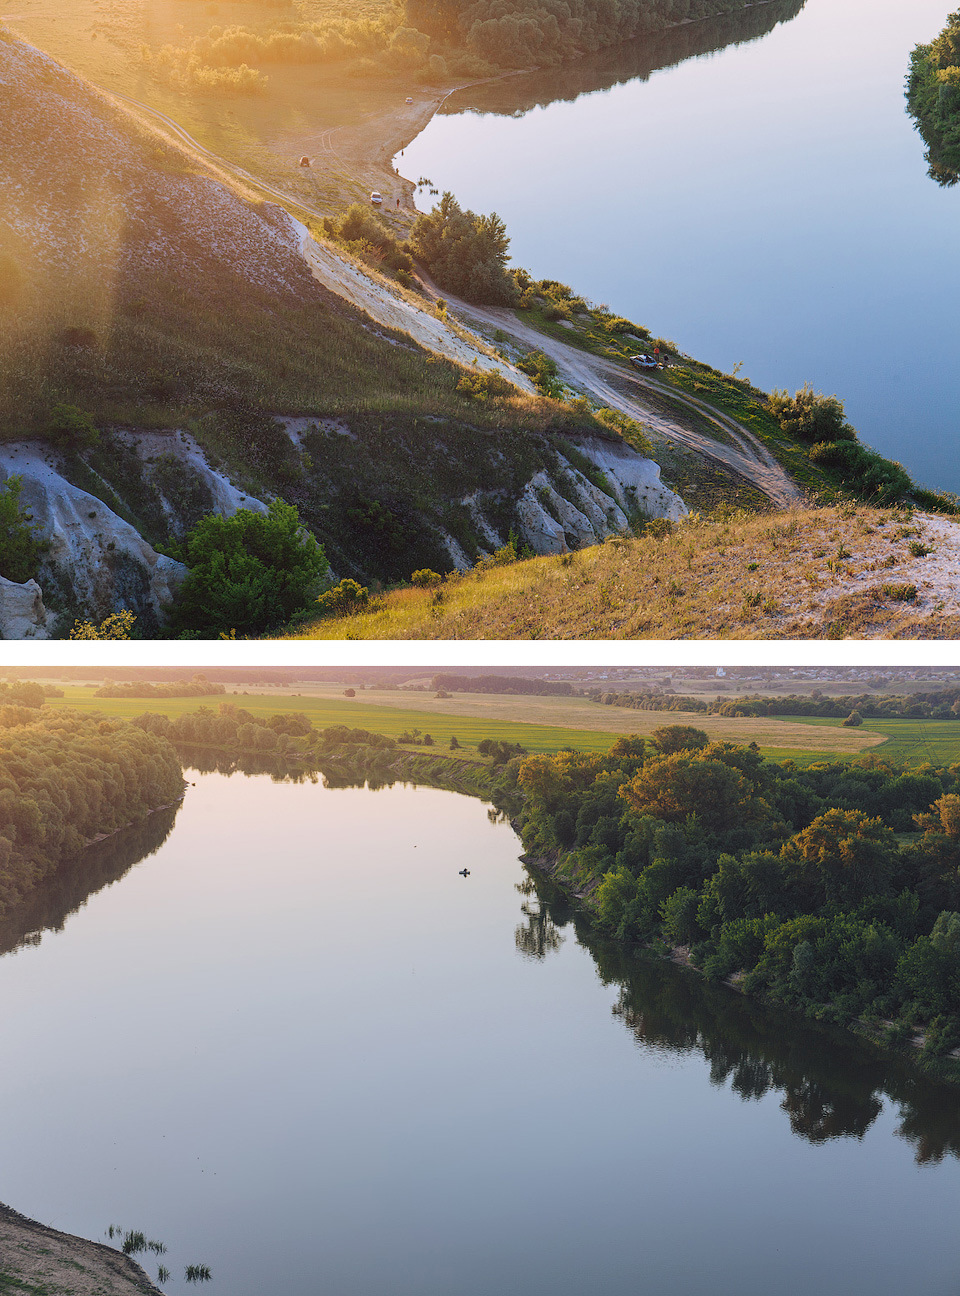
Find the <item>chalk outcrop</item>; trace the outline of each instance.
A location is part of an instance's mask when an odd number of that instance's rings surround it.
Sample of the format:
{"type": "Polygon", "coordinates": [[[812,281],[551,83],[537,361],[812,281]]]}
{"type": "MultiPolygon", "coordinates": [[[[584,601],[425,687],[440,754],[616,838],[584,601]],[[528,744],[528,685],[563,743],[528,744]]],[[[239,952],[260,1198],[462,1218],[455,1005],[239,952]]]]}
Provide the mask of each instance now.
{"type": "MultiPolygon", "coordinates": [[[[551,474],[542,468],[528,481],[516,505],[521,541],[539,555],[555,554],[603,541],[610,536],[629,533],[639,517],[678,520],[689,512],[681,498],[661,483],[659,466],[624,443],[590,440],[577,443],[577,459],[582,465],[581,455],[592,467],[589,478],[563,454],[557,456],[557,467],[551,474]]],[[[462,501],[470,510],[481,545],[492,551],[507,542],[508,537],[500,534],[483,511],[483,497],[477,492],[462,501]]]]}
{"type": "Polygon", "coordinates": [[[171,602],[187,573],[185,565],[158,553],[137,531],[95,496],[71,484],[58,470],[53,454],[38,443],[16,443],[0,447],[0,474],[3,480],[14,473],[22,478],[21,502],[32,517],[46,546],[39,582],[28,582],[16,599],[5,589],[11,610],[0,624],[5,638],[47,637],[51,617],[35,603],[28,607],[28,601],[49,588],[64,606],[81,609],[98,618],[127,607],[149,621],[162,621],[164,605],[171,602]],[[29,635],[17,632],[37,626],[29,635]]]}
{"type": "Polygon", "coordinates": [[[44,606],[41,587],[32,579],[24,583],[16,583],[0,576],[0,638],[7,640],[47,639],[50,634],[51,624],[54,619],[44,606]]]}

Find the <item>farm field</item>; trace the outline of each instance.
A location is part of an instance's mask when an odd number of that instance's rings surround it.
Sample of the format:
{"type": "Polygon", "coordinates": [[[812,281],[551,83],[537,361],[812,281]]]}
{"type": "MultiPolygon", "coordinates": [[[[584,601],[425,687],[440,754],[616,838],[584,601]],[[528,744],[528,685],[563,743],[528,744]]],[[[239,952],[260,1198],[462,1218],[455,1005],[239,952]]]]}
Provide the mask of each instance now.
{"type": "MultiPolygon", "coordinates": [[[[956,721],[937,721],[917,719],[871,719],[864,721],[864,727],[884,736],[882,743],[873,749],[875,754],[895,764],[915,765],[927,762],[939,766],[960,762],[960,724],[956,721]]],[[[835,718],[803,717],[789,717],[792,723],[822,730],[837,729],[843,722],[835,718]]]]}
{"type": "Polygon", "coordinates": [[[51,704],[131,718],[146,711],[159,711],[172,717],[206,706],[216,708],[220,701],[232,701],[258,715],[302,710],[317,728],[343,723],[396,737],[415,726],[430,734],[442,750],[453,736],[471,748],[486,737],[519,743],[532,752],[551,753],[569,745],[584,751],[606,751],[621,733],[648,735],[660,725],[694,723],[715,738],[744,743],[755,741],[770,759],[792,758],[801,763],[854,755],[883,741],[882,736],[866,727],[856,730],[823,727],[821,734],[811,735],[809,726],[771,719],[705,717],[678,712],[647,712],[620,710],[576,698],[499,695],[459,695],[445,700],[398,690],[369,690],[353,699],[344,698],[340,686],[297,695],[283,690],[183,698],[97,698],[93,689],[65,683],[63,699],[53,699],[51,704]]]}

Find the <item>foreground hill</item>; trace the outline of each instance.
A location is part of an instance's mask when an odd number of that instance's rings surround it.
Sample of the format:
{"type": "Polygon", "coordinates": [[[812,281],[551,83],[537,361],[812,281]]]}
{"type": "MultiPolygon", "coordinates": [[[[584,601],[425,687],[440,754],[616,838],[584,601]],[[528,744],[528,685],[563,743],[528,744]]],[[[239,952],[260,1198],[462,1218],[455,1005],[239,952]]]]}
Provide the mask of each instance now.
{"type": "Polygon", "coordinates": [[[0,1205],[0,1290],[23,1296],[159,1296],[160,1289],[152,1283],[139,1265],[128,1256],[107,1246],[48,1228],[23,1216],[6,1206],[0,1205]]]}
{"type": "Polygon", "coordinates": [[[363,614],[317,621],[295,637],[464,639],[543,638],[956,638],[960,633],[960,522],[904,509],[884,510],[851,504],[715,521],[693,515],[674,528],[654,526],[640,539],[615,538],[583,552],[490,567],[427,590],[407,589],[388,595],[363,614]]]}

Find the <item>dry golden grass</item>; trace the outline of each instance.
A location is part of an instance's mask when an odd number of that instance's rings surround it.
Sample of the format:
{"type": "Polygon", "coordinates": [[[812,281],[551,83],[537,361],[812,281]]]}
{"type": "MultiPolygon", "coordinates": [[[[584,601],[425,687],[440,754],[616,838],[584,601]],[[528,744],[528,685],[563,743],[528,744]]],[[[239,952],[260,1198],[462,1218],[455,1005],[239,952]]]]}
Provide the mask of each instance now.
{"type": "Polygon", "coordinates": [[[936,549],[929,555],[911,554],[933,530],[942,549],[958,526],[901,511],[844,505],[758,516],[739,514],[720,522],[693,515],[665,538],[615,539],[583,551],[453,576],[436,592],[407,588],[387,595],[373,612],[343,619],[319,621],[295,634],[299,638],[361,639],[780,638],[914,637],[949,638],[960,636],[960,602],[953,591],[945,592],[936,549]]]}

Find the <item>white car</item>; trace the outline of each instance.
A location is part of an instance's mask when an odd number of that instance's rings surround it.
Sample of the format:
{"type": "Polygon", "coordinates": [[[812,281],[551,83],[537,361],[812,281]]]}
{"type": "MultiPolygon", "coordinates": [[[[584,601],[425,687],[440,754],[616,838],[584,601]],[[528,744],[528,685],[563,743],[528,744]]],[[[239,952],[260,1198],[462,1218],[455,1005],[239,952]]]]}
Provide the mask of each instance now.
{"type": "Polygon", "coordinates": [[[383,202],[383,196],[377,191],[373,191],[370,196],[370,200],[373,205],[381,205],[383,202]]]}
{"type": "Polygon", "coordinates": [[[638,367],[643,368],[658,368],[658,361],[649,355],[643,354],[629,356],[631,362],[638,367]]]}
{"type": "Polygon", "coordinates": [[[414,101],[413,97],[407,97],[405,101],[408,104],[412,104],[414,101]]]}

